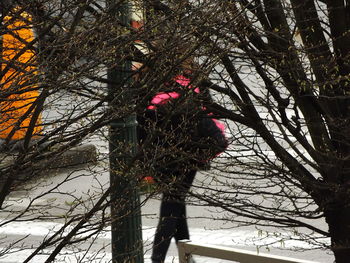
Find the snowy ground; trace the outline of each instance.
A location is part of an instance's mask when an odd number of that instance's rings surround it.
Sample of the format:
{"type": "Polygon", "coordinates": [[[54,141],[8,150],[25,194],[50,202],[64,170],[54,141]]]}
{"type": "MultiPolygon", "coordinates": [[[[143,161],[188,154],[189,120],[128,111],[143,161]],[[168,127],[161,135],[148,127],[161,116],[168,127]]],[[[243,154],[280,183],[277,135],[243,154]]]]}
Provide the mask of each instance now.
{"type": "MultiPolygon", "coordinates": [[[[226,246],[231,243],[234,238],[236,242],[240,239],[253,239],[257,237],[257,233],[249,231],[218,230],[214,231],[206,230],[202,228],[191,228],[192,241],[203,244],[212,245],[221,245],[226,246]]],[[[35,238],[47,236],[55,230],[60,228],[63,224],[51,222],[33,221],[35,222],[13,222],[0,229],[0,236],[28,236],[28,240],[34,240],[35,238]]],[[[72,251],[66,250],[57,258],[57,262],[81,262],[97,262],[110,262],[111,258],[111,253],[108,252],[109,247],[107,246],[104,252],[99,251],[100,255],[96,257],[98,251],[93,251],[93,250],[86,254],[82,253],[72,253],[72,251]],[[91,260],[88,258],[95,258],[95,260],[91,260]],[[83,261],[85,256],[87,261],[83,261]]],[[[26,249],[8,254],[6,257],[0,258],[0,262],[7,263],[16,263],[23,262],[35,249],[26,249]]],[[[148,263],[150,255],[149,252],[150,241],[152,240],[155,229],[153,226],[143,226],[143,238],[145,242],[145,263],[148,263]]],[[[99,242],[102,244],[109,244],[110,240],[110,233],[107,228],[105,233],[99,236],[99,242]]],[[[46,260],[48,251],[43,251],[44,255],[37,256],[29,262],[41,263],[46,260]]],[[[216,263],[226,262],[226,261],[215,259],[201,258],[197,257],[197,263],[211,262],[216,263]]],[[[320,262],[331,262],[329,258],[322,258],[314,253],[312,257],[308,256],[307,260],[317,260],[320,262]]],[[[289,242],[284,245],[284,249],[289,249],[299,247],[304,244],[296,242],[289,242]]],[[[178,262],[177,255],[175,255],[174,251],[169,251],[171,252],[166,261],[167,263],[174,262],[178,262]]],[[[276,246],[274,247],[277,249],[280,247],[276,246]]],[[[260,251],[266,253],[269,251],[260,251]]],[[[285,255],[289,253],[286,251],[285,255]]],[[[252,244],[247,244],[248,246],[252,244]]]]}

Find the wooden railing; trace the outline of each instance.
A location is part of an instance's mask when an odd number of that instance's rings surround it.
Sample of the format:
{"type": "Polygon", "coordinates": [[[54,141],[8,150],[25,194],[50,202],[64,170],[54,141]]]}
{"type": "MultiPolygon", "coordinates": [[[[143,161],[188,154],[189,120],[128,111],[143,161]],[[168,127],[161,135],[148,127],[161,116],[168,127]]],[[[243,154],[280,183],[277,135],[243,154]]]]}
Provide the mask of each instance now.
{"type": "Polygon", "coordinates": [[[229,248],[221,246],[213,246],[203,245],[186,240],[178,241],[179,259],[179,263],[188,263],[189,258],[193,255],[198,255],[207,257],[220,259],[243,263],[316,263],[318,262],[297,259],[280,256],[266,254],[260,253],[258,254],[254,252],[246,250],[229,248]]]}

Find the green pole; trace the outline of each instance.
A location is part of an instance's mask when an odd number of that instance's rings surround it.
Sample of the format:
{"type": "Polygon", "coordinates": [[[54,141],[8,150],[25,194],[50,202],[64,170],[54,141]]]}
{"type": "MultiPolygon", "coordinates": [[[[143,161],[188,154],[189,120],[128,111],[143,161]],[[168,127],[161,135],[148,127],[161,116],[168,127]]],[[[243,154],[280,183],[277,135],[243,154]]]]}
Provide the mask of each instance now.
{"type": "MultiPolygon", "coordinates": [[[[110,167],[111,202],[112,254],[112,263],[143,263],[143,253],[142,230],[140,206],[140,199],[136,180],[131,171],[125,174],[128,164],[135,153],[137,140],[136,135],[136,127],[137,125],[135,113],[123,118],[113,120],[110,125],[110,141],[109,145],[110,157],[109,155],[110,167]]],[[[118,89],[125,89],[123,99],[125,101],[131,101],[132,91],[128,88],[131,66],[131,61],[126,61],[121,65],[117,65],[117,68],[108,69],[109,91],[113,98],[118,89]]],[[[130,25],[130,9],[126,0],[122,3],[117,0],[107,0],[107,5],[114,17],[126,25],[130,25]]],[[[119,105],[114,105],[117,103],[110,103],[110,107],[117,110],[119,105]]]]}

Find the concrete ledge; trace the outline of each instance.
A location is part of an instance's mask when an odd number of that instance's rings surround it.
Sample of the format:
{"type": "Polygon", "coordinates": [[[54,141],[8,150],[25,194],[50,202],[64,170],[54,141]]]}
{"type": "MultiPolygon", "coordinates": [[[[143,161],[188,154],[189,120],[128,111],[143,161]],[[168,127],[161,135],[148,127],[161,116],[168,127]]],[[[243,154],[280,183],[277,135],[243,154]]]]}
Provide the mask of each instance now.
{"type": "Polygon", "coordinates": [[[35,168],[51,169],[64,168],[83,164],[92,163],[97,161],[97,154],[96,147],[91,144],[86,144],[79,146],[75,147],[56,156],[54,160],[44,160],[35,165],[35,168]]]}
{"type": "MultiPolygon", "coordinates": [[[[49,159],[44,159],[38,162],[34,163],[30,168],[23,171],[17,174],[10,174],[5,177],[0,177],[0,189],[2,189],[3,183],[7,180],[8,176],[14,176],[15,184],[13,184],[17,186],[25,183],[32,180],[40,177],[47,176],[55,175],[61,169],[74,169],[75,166],[91,163],[97,162],[97,152],[96,147],[92,144],[87,144],[75,147],[74,147],[56,156],[49,159]]],[[[0,168],[10,167],[14,161],[17,155],[16,153],[0,153],[0,168]]]]}
{"type": "MultiPolygon", "coordinates": [[[[54,157],[54,160],[42,160],[35,164],[32,168],[64,168],[68,166],[71,166],[85,164],[91,162],[97,162],[97,154],[96,147],[92,144],[84,144],[86,145],[77,146],[70,149],[54,157]]],[[[0,155],[0,163],[1,161],[0,167],[4,167],[9,165],[13,162],[17,155],[16,153],[10,152],[8,153],[3,151],[0,155]]]]}

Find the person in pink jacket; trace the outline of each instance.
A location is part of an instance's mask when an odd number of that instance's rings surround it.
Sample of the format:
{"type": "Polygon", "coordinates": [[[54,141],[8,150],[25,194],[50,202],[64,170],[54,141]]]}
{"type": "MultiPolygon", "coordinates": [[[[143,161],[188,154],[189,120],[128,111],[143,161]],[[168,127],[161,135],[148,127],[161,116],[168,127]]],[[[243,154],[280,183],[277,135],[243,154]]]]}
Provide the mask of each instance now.
{"type": "Polygon", "coordinates": [[[204,110],[202,93],[198,87],[193,87],[189,78],[178,74],[167,86],[167,91],[157,93],[150,101],[145,111],[138,116],[139,128],[138,134],[141,145],[147,140],[148,136],[154,137],[145,148],[146,162],[153,160],[151,167],[154,171],[154,179],[162,188],[162,198],[160,208],[160,216],[154,239],[151,259],[153,263],[160,263],[164,262],[172,237],[177,241],[190,238],[186,215],[186,207],[185,200],[195,177],[197,170],[201,168],[220,151],[226,149],[227,141],[223,135],[223,131],[216,123],[204,110]],[[221,141],[214,144],[221,149],[210,149],[207,144],[210,133],[215,134],[221,141]],[[206,138],[204,145],[200,138],[206,138]]]}

